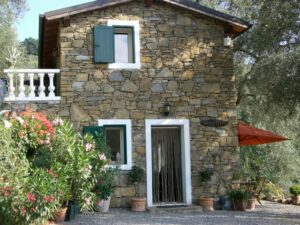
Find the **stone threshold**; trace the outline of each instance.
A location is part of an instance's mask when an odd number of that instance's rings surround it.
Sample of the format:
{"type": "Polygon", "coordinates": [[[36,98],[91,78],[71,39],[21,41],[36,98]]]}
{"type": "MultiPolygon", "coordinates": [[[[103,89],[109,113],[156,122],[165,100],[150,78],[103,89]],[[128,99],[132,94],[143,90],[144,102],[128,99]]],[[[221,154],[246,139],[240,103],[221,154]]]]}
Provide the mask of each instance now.
{"type": "Polygon", "coordinates": [[[163,205],[159,206],[147,207],[148,212],[151,213],[156,213],[154,214],[161,213],[190,213],[201,212],[204,210],[198,205],[163,205]]]}

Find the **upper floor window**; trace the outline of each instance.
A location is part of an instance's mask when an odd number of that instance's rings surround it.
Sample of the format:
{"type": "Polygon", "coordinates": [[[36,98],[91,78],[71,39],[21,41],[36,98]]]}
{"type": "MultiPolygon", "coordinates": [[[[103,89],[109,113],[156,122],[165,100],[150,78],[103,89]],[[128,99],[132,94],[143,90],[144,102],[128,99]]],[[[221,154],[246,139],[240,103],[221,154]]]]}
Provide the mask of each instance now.
{"type": "Polygon", "coordinates": [[[114,69],[140,69],[140,46],[139,27],[139,23],[136,21],[129,21],[109,20],[107,26],[94,26],[94,62],[99,63],[109,63],[109,68],[114,69]]]}

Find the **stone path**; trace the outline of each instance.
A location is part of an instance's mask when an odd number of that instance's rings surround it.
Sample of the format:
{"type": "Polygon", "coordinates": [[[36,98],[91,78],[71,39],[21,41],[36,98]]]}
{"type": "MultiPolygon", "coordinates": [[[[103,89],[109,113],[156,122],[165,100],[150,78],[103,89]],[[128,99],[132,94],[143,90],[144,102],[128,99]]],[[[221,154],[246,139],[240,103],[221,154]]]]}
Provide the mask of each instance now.
{"type": "Polygon", "coordinates": [[[286,205],[263,201],[263,206],[258,205],[256,210],[244,212],[223,211],[205,212],[181,212],[152,213],[145,212],[143,213],[137,213],[131,212],[127,209],[111,209],[109,213],[105,214],[95,213],[84,214],[78,215],[74,221],[64,223],[63,225],[151,225],[149,224],[158,225],[216,225],[220,224],[225,225],[294,225],[300,225],[300,206],[286,205]]]}

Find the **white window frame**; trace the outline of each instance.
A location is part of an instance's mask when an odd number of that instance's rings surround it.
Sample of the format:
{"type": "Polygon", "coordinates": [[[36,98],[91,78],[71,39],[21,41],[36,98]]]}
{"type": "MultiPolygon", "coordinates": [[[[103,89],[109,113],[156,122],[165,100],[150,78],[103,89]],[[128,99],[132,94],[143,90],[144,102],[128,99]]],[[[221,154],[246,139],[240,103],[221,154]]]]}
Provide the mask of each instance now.
{"type": "Polygon", "coordinates": [[[127,119],[100,119],[102,120],[98,120],[98,126],[112,125],[115,126],[125,126],[126,132],[126,147],[127,153],[126,151],[127,159],[127,163],[125,164],[119,165],[121,170],[131,170],[132,168],[132,125],[131,120],[127,119]]]}
{"type": "Polygon", "coordinates": [[[135,62],[133,63],[109,63],[108,66],[109,69],[139,69],[141,68],[140,57],[140,29],[139,22],[137,21],[116,20],[108,20],[107,25],[110,26],[118,26],[123,27],[121,26],[127,27],[129,26],[134,28],[134,56],[135,62]]]}

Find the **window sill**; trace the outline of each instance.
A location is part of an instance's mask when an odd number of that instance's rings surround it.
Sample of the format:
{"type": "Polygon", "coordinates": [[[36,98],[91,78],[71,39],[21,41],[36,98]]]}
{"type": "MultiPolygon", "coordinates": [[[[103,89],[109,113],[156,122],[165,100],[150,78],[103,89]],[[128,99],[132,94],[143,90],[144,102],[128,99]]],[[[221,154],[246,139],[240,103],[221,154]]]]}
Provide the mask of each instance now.
{"type": "Polygon", "coordinates": [[[141,69],[141,64],[139,63],[110,63],[109,65],[108,63],[108,68],[111,69],[141,69]]]}
{"type": "MultiPolygon", "coordinates": [[[[118,167],[120,170],[131,170],[132,169],[132,165],[126,164],[121,164],[123,165],[118,165],[118,167]]],[[[117,167],[117,165],[109,165],[106,167],[115,168],[117,167]]]]}

